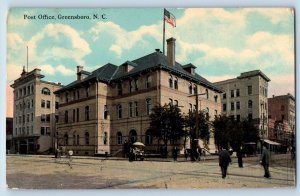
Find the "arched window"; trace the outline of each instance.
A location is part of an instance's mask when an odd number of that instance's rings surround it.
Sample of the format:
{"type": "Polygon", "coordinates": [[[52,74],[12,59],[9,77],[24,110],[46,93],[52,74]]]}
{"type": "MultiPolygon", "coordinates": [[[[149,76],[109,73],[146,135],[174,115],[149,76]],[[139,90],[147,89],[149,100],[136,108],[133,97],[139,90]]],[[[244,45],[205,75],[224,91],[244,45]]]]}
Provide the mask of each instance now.
{"type": "Polygon", "coordinates": [[[69,134],[65,133],[64,138],[64,145],[68,145],[68,135],[69,134]]]}
{"type": "Polygon", "coordinates": [[[107,145],[108,141],[107,143],[108,135],[107,137],[107,132],[104,132],[103,140],[103,144],[106,145],[107,145]]]}
{"type": "Polygon", "coordinates": [[[253,104],[252,100],[249,100],[248,103],[248,108],[252,108],[252,102],[253,104]]]}
{"type": "Polygon", "coordinates": [[[153,136],[152,135],[151,130],[147,130],[145,136],[145,140],[146,144],[152,144],[153,140],[153,136]]]}
{"type": "Polygon", "coordinates": [[[89,133],[87,131],[85,134],[85,145],[89,145],[90,141],[89,140],[89,133]]]}
{"type": "Polygon", "coordinates": [[[117,134],[117,144],[122,144],[123,143],[122,140],[122,134],[123,133],[119,132],[117,134]]]}
{"type": "Polygon", "coordinates": [[[150,115],[152,108],[152,103],[150,98],[146,99],[146,109],[147,115],[150,115]]]}
{"type": "Polygon", "coordinates": [[[85,109],[85,120],[87,120],[88,122],[89,118],[89,106],[86,106],[85,109]]]}
{"type": "Polygon", "coordinates": [[[122,117],[122,105],[120,104],[118,105],[117,106],[117,115],[118,119],[121,119],[122,117]]]}
{"type": "Polygon", "coordinates": [[[178,80],[177,76],[174,80],[174,87],[177,91],[178,87],[178,80]]]}
{"type": "Polygon", "coordinates": [[[169,87],[172,88],[173,88],[173,79],[171,75],[169,78],[169,87]]]}
{"type": "Polygon", "coordinates": [[[132,144],[133,143],[137,141],[137,133],[133,128],[129,133],[129,140],[132,144]]]}
{"type": "Polygon", "coordinates": [[[76,136],[74,132],[73,135],[73,145],[76,145],[76,136]]]}
{"type": "Polygon", "coordinates": [[[194,95],[198,94],[197,93],[197,87],[198,86],[194,85],[193,90],[194,95]]]}
{"type": "Polygon", "coordinates": [[[77,135],[77,145],[81,144],[80,143],[79,141],[80,141],[79,135],[77,135]]]}
{"type": "Polygon", "coordinates": [[[42,94],[46,95],[50,95],[51,93],[49,89],[45,87],[44,87],[41,92],[42,92],[42,94]]]}
{"type": "Polygon", "coordinates": [[[189,87],[189,94],[190,94],[194,93],[192,92],[193,88],[192,90],[192,84],[190,82],[189,87]]]}

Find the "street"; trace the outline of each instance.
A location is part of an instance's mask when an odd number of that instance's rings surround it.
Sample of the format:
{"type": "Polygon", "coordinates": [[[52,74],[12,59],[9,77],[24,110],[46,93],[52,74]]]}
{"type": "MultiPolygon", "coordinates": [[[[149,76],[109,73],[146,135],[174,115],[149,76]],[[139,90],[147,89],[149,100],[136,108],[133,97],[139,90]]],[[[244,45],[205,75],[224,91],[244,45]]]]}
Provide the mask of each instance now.
{"type": "Polygon", "coordinates": [[[9,188],[40,189],[104,189],[157,188],[175,188],[179,189],[194,188],[241,188],[245,187],[249,188],[268,187],[291,187],[295,186],[295,169],[288,153],[283,155],[273,155],[270,167],[271,178],[267,179],[263,177],[263,169],[259,162],[259,157],[254,157],[244,158],[244,168],[239,168],[237,162],[237,158],[232,158],[233,162],[228,169],[228,176],[222,180],[217,156],[196,162],[186,161],[183,158],[179,158],[178,162],[173,162],[172,159],[165,159],[138,161],[130,162],[126,159],[108,159],[97,157],[73,157],[71,164],[67,158],[56,159],[52,156],[32,155],[7,155],[7,183],[9,188]]]}

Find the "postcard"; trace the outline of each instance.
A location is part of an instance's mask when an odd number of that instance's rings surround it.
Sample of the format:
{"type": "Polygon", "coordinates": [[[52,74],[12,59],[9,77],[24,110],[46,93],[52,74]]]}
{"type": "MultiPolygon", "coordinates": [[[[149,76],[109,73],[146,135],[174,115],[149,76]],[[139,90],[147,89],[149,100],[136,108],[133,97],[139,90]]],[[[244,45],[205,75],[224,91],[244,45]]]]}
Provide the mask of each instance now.
{"type": "Polygon", "coordinates": [[[7,62],[6,175],[8,188],[31,189],[191,189],[214,188],[252,188],[295,187],[296,172],[295,85],[295,9],[286,7],[276,8],[98,8],[89,9],[75,8],[10,8],[7,18],[7,62]]]}

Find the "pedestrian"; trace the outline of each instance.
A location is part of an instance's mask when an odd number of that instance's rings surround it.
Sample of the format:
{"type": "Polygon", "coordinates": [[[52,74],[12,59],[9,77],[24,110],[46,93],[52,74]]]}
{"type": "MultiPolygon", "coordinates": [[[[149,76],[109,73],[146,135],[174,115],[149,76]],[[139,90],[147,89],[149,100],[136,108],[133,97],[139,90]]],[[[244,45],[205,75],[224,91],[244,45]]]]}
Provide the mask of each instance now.
{"type": "Polygon", "coordinates": [[[178,154],[177,150],[178,152],[176,145],[173,149],[173,157],[174,161],[177,161],[177,154],[178,156],[177,152],[178,154]]]}
{"type": "Polygon", "coordinates": [[[197,152],[197,160],[200,161],[201,159],[201,148],[199,147],[198,146],[196,150],[197,152]]]}
{"type": "Polygon", "coordinates": [[[243,154],[242,152],[242,148],[241,147],[237,149],[237,152],[238,164],[240,168],[243,168],[243,162],[242,158],[243,154]]]}
{"type": "Polygon", "coordinates": [[[267,145],[265,142],[263,145],[263,149],[261,157],[261,161],[260,162],[264,168],[264,173],[265,171],[264,177],[266,178],[270,178],[271,176],[270,177],[269,167],[270,157],[270,153],[268,149],[267,150],[267,145]]]}
{"type": "Polygon", "coordinates": [[[227,148],[222,148],[221,152],[219,154],[219,165],[221,169],[222,175],[223,180],[225,178],[227,174],[227,169],[230,162],[231,164],[231,160],[229,152],[225,149],[227,148]]]}

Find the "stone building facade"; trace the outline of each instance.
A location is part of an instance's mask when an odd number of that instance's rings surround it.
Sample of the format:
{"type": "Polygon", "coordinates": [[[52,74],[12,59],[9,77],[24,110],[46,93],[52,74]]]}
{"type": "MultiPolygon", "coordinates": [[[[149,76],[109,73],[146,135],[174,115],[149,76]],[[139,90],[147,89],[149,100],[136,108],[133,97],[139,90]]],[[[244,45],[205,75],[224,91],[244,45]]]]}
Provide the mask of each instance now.
{"type": "Polygon", "coordinates": [[[268,130],[268,83],[270,80],[264,73],[259,70],[253,70],[255,71],[244,72],[239,76],[235,78],[227,80],[213,83],[225,92],[222,95],[222,113],[233,118],[237,120],[246,119],[251,119],[256,124],[260,131],[260,136],[263,140],[267,138],[268,130]]]}
{"type": "Polygon", "coordinates": [[[58,99],[53,92],[59,89],[62,85],[42,80],[43,76],[40,69],[35,69],[29,72],[26,72],[24,67],[20,78],[16,79],[11,86],[14,90],[14,101],[13,122],[12,147],[11,151],[15,153],[27,154],[34,153],[45,153],[54,148],[55,146],[55,142],[53,138],[55,132],[56,120],[55,110],[58,103],[58,99]]]}
{"type": "Polygon", "coordinates": [[[152,136],[149,130],[149,117],[152,108],[156,105],[173,104],[178,105],[185,115],[190,110],[196,109],[195,96],[190,96],[196,93],[200,94],[205,93],[205,96],[199,96],[199,110],[205,110],[209,115],[211,120],[221,112],[221,102],[220,95],[221,91],[214,85],[199,75],[195,73],[195,66],[191,64],[182,65],[175,61],[175,39],[171,38],[167,40],[167,56],[163,55],[159,50],[147,55],[132,61],[127,61],[118,66],[109,63],[91,72],[84,71],[82,66],[77,66],[77,80],[56,91],[60,99],[59,108],[59,121],[57,125],[57,140],[59,145],[64,146],[73,150],[75,154],[88,155],[103,154],[107,153],[116,156],[122,154],[124,143],[132,143],[136,141],[143,142],[148,149],[157,150],[158,145],[152,136]]]}

